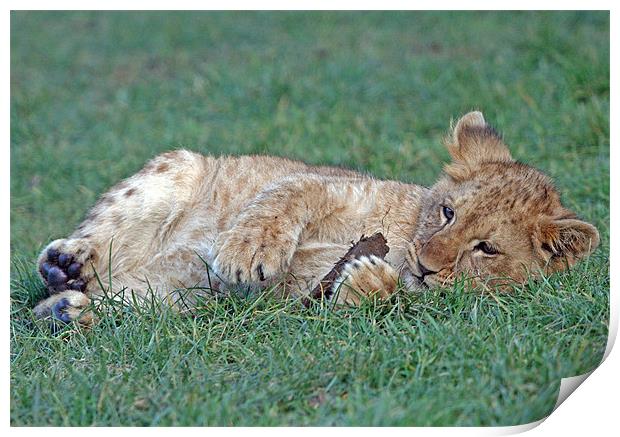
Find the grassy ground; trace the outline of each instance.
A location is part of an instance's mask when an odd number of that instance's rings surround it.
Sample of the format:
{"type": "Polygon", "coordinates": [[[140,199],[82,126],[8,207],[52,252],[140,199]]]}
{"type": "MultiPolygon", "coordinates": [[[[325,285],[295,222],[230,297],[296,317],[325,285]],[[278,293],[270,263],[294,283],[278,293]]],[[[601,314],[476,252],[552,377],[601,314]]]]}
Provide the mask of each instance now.
{"type": "Polygon", "coordinates": [[[18,13],[11,17],[11,424],[20,425],[509,425],[534,421],[549,413],[555,403],[560,378],[590,371],[600,362],[607,338],[609,279],[609,25],[607,13],[82,13],[18,13]],[[511,296],[484,296],[458,289],[397,296],[393,302],[348,310],[301,309],[263,294],[211,302],[194,319],[164,310],[132,310],[103,305],[113,315],[87,333],[71,327],[55,336],[30,324],[30,307],[44,292],[34,273],[34,256],[49,240],[68,234],[106,187],[138,170],[146,159],[177,146],[210,153],[268,153],[367,170],[380,177],[431,184],[448,156],[440,141],[451,118],[477,107],[503,132],[517,158],[534,164],[552,176],[564,193],[564,203],[597,226],[603,236],[600,250],[572,271],[529,286],[511,296]]]}

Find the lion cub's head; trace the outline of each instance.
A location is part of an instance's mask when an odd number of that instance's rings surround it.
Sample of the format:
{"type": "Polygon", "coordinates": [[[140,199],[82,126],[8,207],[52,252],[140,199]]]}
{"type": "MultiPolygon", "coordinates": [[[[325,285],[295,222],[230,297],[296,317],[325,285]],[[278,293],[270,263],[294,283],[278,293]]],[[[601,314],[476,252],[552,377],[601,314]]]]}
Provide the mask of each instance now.
{"type": "Polygon", "coordinates": [[[453,160],[445,169],[446,175],[433,186],[422,205],[417,228],[408,257],[409,269],[418,282],[428,285],[448,285],[461,276],[472,278],[475,283],[494,286],[516,282],[523,283],[530,276],[562,270],[592,252],[598,246],[599,236],[595,227],[577,218],[575,214],[561,205],[559,194],[548,177],[530,166],[514,161],[500,135],[486,123],[481,112],[470,112],[458,121],[446,143],[453,160]]]}

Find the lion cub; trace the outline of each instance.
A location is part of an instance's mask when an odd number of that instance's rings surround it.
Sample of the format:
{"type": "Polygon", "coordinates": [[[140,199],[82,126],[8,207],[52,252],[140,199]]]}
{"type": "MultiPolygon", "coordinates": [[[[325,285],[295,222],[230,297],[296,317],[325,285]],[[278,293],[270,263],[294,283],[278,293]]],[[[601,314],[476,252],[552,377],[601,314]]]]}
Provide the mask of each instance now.
{"type": "Polygon", "coordinates": [[[305,296],[360,236],[382,231],[391,249],[384,260],[372,256],[351,262],[327,296],[339,303],[357,304],[366,295],[389,296],[397,287],[399,278],[410,290],[424,286],[445,286],[464,275],[476,284],[488,286],[522,283],[530,276],[561,270],[594,251],[600,239],[595,227],[579,219],[560,204],[560,198],[550,179],[535,169],[514,160],[501,138],[485,121],[481,112],[470,112],[457,122],[446,145],[454,161],[445,167],[445,173],[432,188],[392,181],[378,180],[357,172],[337,168],[310,166],[297,161],[265,156],[209,157],[183,150],[166,153],[153,159],[140,172],[118,184],[103,195],[71,236],[50,242],[38,258],[38,270],[51,295],[33,309],[38,317],[52,316],[66,322],[77,319],[86,325],[92,321],[92,313],[84,310],[92,298],[108,288],[130,290],[133,299],[153,292],[175,305],[193,303],[198,295],[219,292],[241,285],[264,286],[280,282],[284,295],[305,296]]]}

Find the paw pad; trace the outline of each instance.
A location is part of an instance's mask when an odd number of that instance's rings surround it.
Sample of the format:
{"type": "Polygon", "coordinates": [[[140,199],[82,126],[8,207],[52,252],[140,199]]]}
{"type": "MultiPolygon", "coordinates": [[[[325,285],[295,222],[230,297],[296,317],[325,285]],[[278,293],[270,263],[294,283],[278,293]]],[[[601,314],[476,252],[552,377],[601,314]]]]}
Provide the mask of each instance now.
{"type": "Polygon", "coordinates": [[[87,281],[80,277],[81,270],[83,266],[81,263],[75,261],[71,254],[63,253],[56,249],[51,248],[46,252],[47,260],[41,264],[39,270],[49,289],[54,293],[60,292],[66,290],[77,290],[83,292],[86,288],[87,281]]]}
{"type": "Polygon", "coordinates": [[[68,278],[66,274],[60,268],[56,266],[51,266],[48,272],[47,281],[50,286],[60,290],[66,283],[68,278]]]}

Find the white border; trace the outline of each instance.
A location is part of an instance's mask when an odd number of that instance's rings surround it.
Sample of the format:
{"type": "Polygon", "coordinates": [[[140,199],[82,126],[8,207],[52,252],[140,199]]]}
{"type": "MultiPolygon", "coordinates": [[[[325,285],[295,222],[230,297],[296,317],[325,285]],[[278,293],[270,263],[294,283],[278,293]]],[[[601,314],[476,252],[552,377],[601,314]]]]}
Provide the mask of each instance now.
{"type": "Polygon", "coordinates": [[[568,10],[612,10],[613,1],[591,0],[587,2],[571,1],[560,2],[547,0],[496,1],[490,0],[445,0],[432,2],[404,0],[385,0],[380,2],[340,0],[230,0],[225,2],[215,1],[177,0],[173,2],[167,2],[159,0],[145,1],[128,0],[90,1],[70,0],[56,1],[52,3],[40,0],[24,0],[20,1],[8,0],[9,9],[16,10],[28,10],[32,9],[51,10],[65,10],[69,9],[86,10],[242,10],[405,10],[568,10]]]}
{"type": "MultiPolygon", "coordinates": [[[[52,4],[42,1],[7,1],[8,7],[0,22],[5,36],[2,46],[2,53],[5,60],[3,89],[2,128],[8,143],[1,151],[0,200],[5,205],[0,236],[3,248],[0,252],[0,283],[8,286],[10,274],[10,201],[9,197],[10,169],[10,10],[47,9],[117,10],[220,9],[320,9],[329,10],[352,9],[374,10],[379,9],[415,9],[424,10],[447,9],[451,10],[474,9],[510,10],[515,9],[560,10],[611,10],[611,78],[619,71],[617,45],[612,42],[618,39],[618,21],[613,2],[592,0],[587,2],[557,2],[546,0],[503,1],[499,6],[497,1],[465,1],[419,2],[387,0],[374,3],[330,0],[306,1],[252,1],[202,2],[186,0],[165,3],[161,1],[92,1],[86,4],[82,1],[57,1],[52,4]]],[[[607,435],[611,429],[618,429],[618,417],[616,404],[620,378],[616,369],[620,368],[620,355],[611,349],[617,333],[618,319],[617,293],[611,294],[610,336],[606,353],[606,359],[574,396],[570,396],[547,420],[514,427],[490,428],[391,428],[385,432],[404,435],[414,433],[418,435],[503,435],[525,431],[545,422],[532,433],[560,433],[564,435],[602,434],[607,435]]],[[[249,430],[240,428],[210,428],[209,433],[235,434],[248,432],[272,436],[276,434],[307,434],[317,432],[316,428],[253,428],[249,430]]],[[[9,359],[9,331],[3,337],[6,354],[3,363],[5,377],[1,387],[5,394],[2,411],[4,422],[8,428],[10,422],[9,359]]],[[[618,153],[611,146],[611,223],[618,217],[615,187],[620,186],[619,178],[615,171],[618,153]]],[[[325,434],[360,433],[376,433],[375,429],[361,428],[321,428],[320,432],[325,434]]],[[[39,430],[51,436],[83,433],[81,429],[53,428],[43,428],[39,430]]],[[[618,256],[612,248],[610,255],[612,282],[617,276],[618,256]]],[[[159,434],[178,432],[175,428],[150,428],[148,433],[159,434]]],[[[35,429],[28,428],[10,428],[10,433],[31,435],[35,429]]],[[[610,121],[618,93],[616,86],[611,86],[611,100],[610,121]]],[[[184,428],[182,433],[201,434],[206,430],[197,428],[184,428]]],[[[618,138],[618,124],[611,123],[611,139],[618,138]]],[[[618,236],[611,232],[611,247],[618,248],[618,236]]],[[[88,433],[107,434],[110,430],[90,428],[88,433]]],[[[117,432],[132,431],[120,428],[117,432]]],[[[5,331],[10,325],[5,321],[5,331]]],[[[8,288],[4,298],[8,300],[8,288]]]]}

